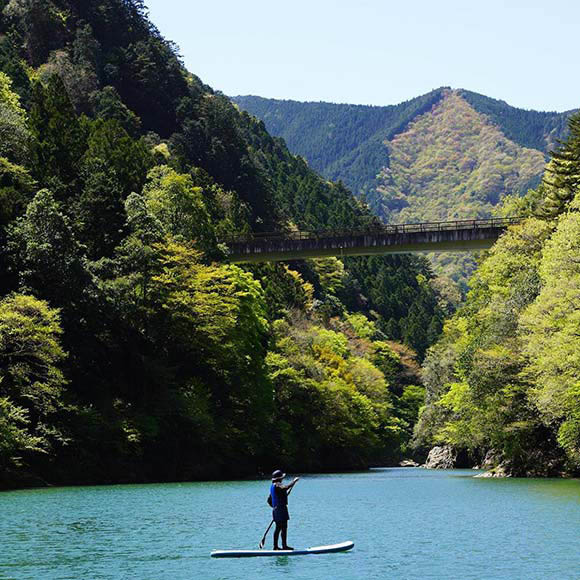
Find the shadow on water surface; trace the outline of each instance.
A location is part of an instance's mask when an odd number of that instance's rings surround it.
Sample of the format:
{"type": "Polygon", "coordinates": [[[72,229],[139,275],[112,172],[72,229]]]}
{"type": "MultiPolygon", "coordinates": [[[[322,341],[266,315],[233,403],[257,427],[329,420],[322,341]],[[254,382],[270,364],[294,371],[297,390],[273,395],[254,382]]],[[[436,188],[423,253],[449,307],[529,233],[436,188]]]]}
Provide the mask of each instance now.
{"type": "Polygon", "coordinates": [[[523,492],[527,494],[540,495],[544,497],[550,497],[557,500],[564,500],[580,503],[580,479],[546,478],[491,478],[475,478],[474,481],[482,485],[496,486],[501,490],[502,488],[516,493],[523,492]]]}

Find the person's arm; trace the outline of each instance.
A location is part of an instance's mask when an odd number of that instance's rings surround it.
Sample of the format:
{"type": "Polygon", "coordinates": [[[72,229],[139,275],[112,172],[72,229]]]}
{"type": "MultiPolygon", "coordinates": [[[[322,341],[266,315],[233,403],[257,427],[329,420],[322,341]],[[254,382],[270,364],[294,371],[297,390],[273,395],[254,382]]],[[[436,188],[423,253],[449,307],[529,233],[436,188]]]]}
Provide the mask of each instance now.
{"type": "Polygon", "coordinates": [[[278,484],[278,487],[283,490],[287,492],[290,491],[299,480],[300,479],[299,477],[295,477],[293,481],[290,484],[286,485],[278,484]]]}

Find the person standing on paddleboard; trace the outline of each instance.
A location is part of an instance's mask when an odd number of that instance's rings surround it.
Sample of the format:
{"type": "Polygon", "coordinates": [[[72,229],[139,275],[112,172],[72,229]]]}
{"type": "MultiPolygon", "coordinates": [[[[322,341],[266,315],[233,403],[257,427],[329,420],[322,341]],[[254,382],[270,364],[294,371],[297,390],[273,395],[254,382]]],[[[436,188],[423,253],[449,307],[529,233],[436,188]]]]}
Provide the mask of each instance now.
{"type": "Polygon", "coordinates": [[[274,535],[274,550],[294,550],[287,543],[287,534],[288,520],[290,519],[287,506],[288,502],[288,493],[300,479],[296,477],[289,485],[283,485],[283,479],[287,475],[280,470],[277,470],[272,473],[272,483],[270,489],[270,495],[268,499],[268,504],[273,508],[273,520],[276,524],[274,535]],[[279,548],[278,543],[280,535],[282,536],[282,548],[279,548]]]}

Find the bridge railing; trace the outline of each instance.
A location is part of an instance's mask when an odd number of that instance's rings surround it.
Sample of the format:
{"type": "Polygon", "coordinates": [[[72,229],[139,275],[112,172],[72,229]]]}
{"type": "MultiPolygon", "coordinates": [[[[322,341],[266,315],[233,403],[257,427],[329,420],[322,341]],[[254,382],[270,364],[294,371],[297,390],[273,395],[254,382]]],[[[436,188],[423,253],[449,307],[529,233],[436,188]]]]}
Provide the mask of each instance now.
{"type": "Polygon", "coordinates": [[[256,232],[241,234],[236,234],[225,237],[219,240],[227,245],[282,240],[312,240],[329,238],[365,236],[372,235],[392,235],[425,232],[433,232],[468,229],[482,229],[503,228],[520,223],[523,218],[519,217],[507,217],[503,218],[496,218],[461,220],[399,224],[389,224],[374,226],[363,229],[350,229],[346,228],[311,231],[306,230],[269,232],[256,232]]]}

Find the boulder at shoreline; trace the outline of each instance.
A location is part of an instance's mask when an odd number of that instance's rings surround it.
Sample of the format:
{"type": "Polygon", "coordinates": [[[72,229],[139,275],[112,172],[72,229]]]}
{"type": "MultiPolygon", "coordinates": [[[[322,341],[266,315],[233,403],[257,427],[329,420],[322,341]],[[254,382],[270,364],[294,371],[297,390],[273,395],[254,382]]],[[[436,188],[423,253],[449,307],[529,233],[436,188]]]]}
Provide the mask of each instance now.
{"type": "Polygon", "coordinates": [[[456,466],[457,452],[451,445],[446,445],[444,446],[436,446],[431,449],[429,453],[426,461],[423,467],[429,469],[450,469],[456,466]]]}

